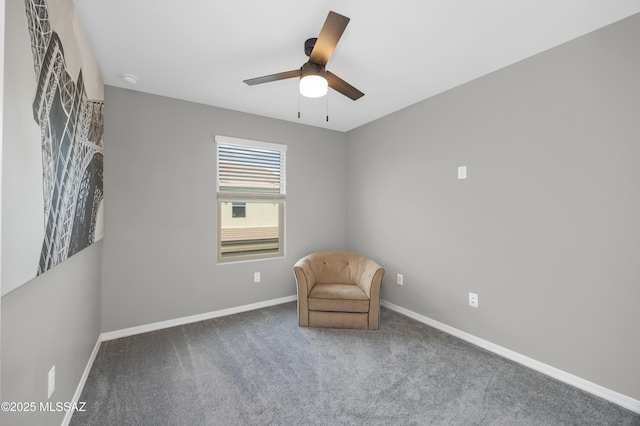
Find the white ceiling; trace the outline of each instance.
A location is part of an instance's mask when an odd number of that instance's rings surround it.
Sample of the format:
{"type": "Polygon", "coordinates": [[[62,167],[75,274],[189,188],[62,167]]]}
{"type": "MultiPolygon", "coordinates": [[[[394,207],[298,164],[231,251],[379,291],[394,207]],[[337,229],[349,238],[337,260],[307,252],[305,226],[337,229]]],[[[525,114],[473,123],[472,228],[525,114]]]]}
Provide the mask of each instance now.
{"type": "Polygon", "coordinates": [[[341,0],[310,1],[294,0],[73,0],[106,84],[316,126],[346,131],[636,13],[640,12],[640,0],[341,0]],[[246,79],[298,68],[307,60],[302,47],[306,39],[317,36],[330,10],[352,18],[326,68],[365,93],[363,98],[353,101],[330,89],[328,100],[330,122],[326,122],[327,99],[300,98],[301,119],[297,118],[299,97],[296,78],[250,87],[242,82],[246,79]],[[140,79],[135,86],[126,85],[119,77],[122,73],[134,74],[140,79]]]}

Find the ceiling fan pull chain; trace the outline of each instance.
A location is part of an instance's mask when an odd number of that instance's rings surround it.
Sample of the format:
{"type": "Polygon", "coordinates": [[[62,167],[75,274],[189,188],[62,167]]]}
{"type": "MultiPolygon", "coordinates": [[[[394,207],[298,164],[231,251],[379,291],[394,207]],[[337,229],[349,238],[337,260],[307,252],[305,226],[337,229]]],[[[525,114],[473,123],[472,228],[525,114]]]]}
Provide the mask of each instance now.
{"type": "Polygon", "coordinates": [[[302,118],[301,117],[300,110],[300,95],[301,97],[299,90],[298,91],[298,119],[302,118]]]}
{"type": "Polygon", "coordinates": [[[326,96],[326,122],[329,122],[329,93],[327,93],[326,96]]]}

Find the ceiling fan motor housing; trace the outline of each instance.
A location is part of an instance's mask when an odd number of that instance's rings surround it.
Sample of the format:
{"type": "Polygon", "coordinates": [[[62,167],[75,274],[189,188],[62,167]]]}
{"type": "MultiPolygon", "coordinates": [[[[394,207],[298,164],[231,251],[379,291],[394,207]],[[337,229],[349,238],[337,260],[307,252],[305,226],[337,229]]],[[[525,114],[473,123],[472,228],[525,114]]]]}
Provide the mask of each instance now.
{"type": "Polygon", "coordinates": [[[306,62],[301,68],[301,72],[300,77],[303,78],[306,76],[313,75],[320,76],[326,79],[326,72],[325,67],[319,64],[314,63],[310,62],[306,62]]]}

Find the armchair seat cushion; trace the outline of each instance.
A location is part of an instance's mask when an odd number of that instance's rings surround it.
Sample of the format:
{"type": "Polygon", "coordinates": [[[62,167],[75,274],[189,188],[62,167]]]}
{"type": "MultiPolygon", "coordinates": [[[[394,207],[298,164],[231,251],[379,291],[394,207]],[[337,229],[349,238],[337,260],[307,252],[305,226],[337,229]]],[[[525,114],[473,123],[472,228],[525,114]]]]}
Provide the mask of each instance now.
{"type": "Polygon", "coordinates": [[[369,311],[369,299],[363,290],[359,286],[348,284],[316,284],[312,289],[308,297],[308,304],[309,310],[316,311],[349,312],[354,312],[365,313],[369,311]]]}

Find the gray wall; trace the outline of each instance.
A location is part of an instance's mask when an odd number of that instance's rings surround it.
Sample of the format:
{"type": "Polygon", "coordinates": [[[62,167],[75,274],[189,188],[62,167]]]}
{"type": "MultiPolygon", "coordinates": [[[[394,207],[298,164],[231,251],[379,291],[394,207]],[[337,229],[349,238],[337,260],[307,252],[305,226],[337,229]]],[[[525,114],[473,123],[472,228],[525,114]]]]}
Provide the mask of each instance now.
{"type": "MultiPolygon", "coordinates": [[[[97,242],[44,274],[39,276],[3,297],[1,314],[2,358],[1,373],[2,400],[12,402],[70,402],[72,398],[100,333],[100,286],[102,243],[97,242]],[[50,400],[47,396],[47,374],[54,364],[56,368],[56,388],[50,400]]],[[[0,425],[30,425],[61,424],[65,412],[37,412],[19,413],[0,412],[0,425]]]]}
{"type": "MultiPolygon", "coordinates": [[[[67,402],[71,401],[100,333],[100,298],[102,243],[98,242],[68,259],[46,273],[32,279],[1,298],[0,333],[2,344],[0,355],[0,378],[1,400],[9,402],[67,402]],[[50,400],[47,394],[47,375],[53,364],[56,368],[56,388],[50,400]]],[[[35,84],[23,2],[6,2],[0,1],[0,29],[3,35],[6,26],[6,46],[0,36],[0,43],[4,48],[0,66],[4,75],[4,87],[11,89],[0,91],[5,114],[12,110],[13,132],[8,132],[5,119],[2,135],[2,148],[4,159],[3,205],[6,221],[7,201],[21,206],[11,212],[22,216],[27,223],[33,212],[26,200],[30,181],[7,182],[7,168],[25,170],[33,167],[32,157],[17,154],[15,143],[8,144],[7,135],[24,143],[24,138],[15,132],[15,127],[23,117],[15,113],[16,105],[26,106],[28,124],[37,127],[30,115],[35,84]],[[28,74],[20,73],[20,65],[25,57],[28,74]],[[8,183],[12,190],[7,194],[8,183]]],[[[44,425],[61,424],[65,412],[37,412],[10,413],[0,411],[0,425],[44,425]]],[[[6,280],[7,262],[28,263],[29,256],[3,256],[3,275],[6,280]]],[[[20,241],[17,247],[22,248],[34,230],[21,227],[19,237],[20,241]]],[[[16,249],[16,245],[7,243],[7,223],[14,225],[20,221],[5,222],[3,244],[5,249],[16,249]]],[[[41,171],[41,159],[36,162],[36,181],[41,171]]],[[[33,268],[32,278],[37,268],[37,253],[33,268]]],[[[4,280],[2,284],[4,292],[10,283],[4,280]]],[[[40,149],[40,143],[25,150],[40,149]]],[[[59,21],[58,25],[65,26],[66,22],[59,21]]],[[[35,250],[40,250],[41,239],[35,250]]],[[[18,254],[25,254],[19,248],[18,254]]]]}
{"type": "Polygon", "coordinates": [[[387,268],[382,295],[388,301],[629,396],[640,400],[639,358],[640,290],[640,201],[638,160],[640,155],[640,15],[637,15],[410,107],[348,133],[347,214],[347,248],[369,254],[387,268]],[[479,309],[467,305],[468,292],[479,293],[479,309]],[[468,180],[457,180],[457,166],[468,166],[468,180]],[[395,285],[396,273],[404,273],[404,286],[395,285]]]}
{"type": "Polygon", "coordinates": [[[346,134],[112,87],[107,87],[105,93],[105,134],[109,137],[105,149],[105,191],[109,199],[105,209],[105,227],[102,298],[102,331],[106,332],[288,296],[296,294],[292,268],[296,260],[311,251],[345,248],[346,134]],[[216,264],[216,162],[214,138],[215,134],[287,144],[286,258],[221,265],[216,264]],[[253,272],[261,272],[262,283],[253,283],[253,272]]]}

